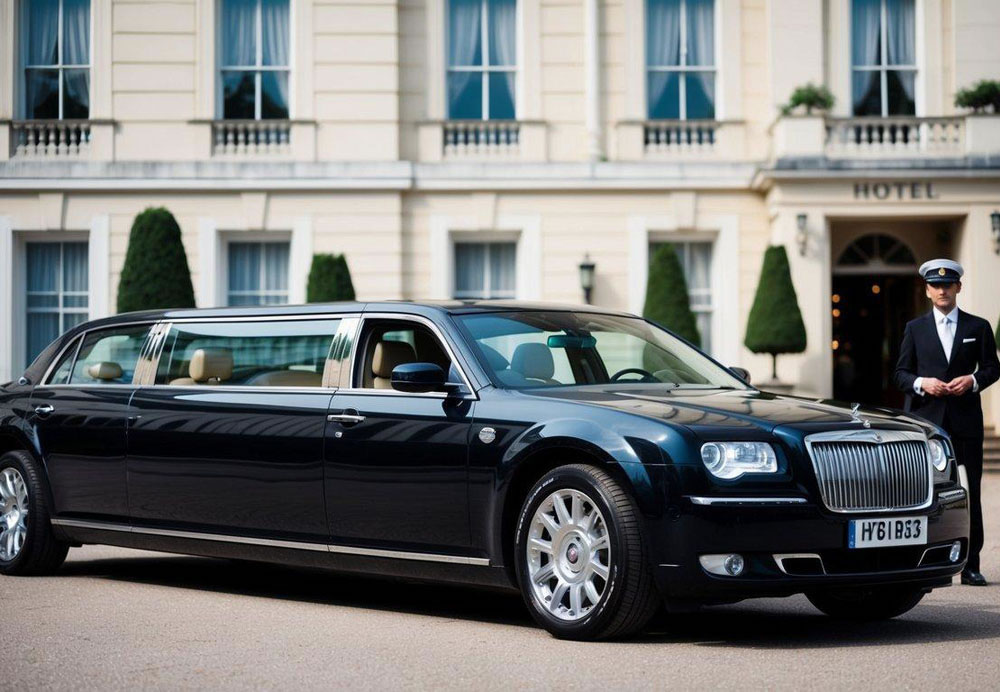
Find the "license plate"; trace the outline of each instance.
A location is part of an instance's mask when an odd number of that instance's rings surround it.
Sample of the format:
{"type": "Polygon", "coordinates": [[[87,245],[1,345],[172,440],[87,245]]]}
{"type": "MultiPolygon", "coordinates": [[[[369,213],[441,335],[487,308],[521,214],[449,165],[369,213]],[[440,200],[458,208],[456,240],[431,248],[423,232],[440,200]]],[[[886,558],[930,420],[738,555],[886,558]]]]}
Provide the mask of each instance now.
{"type": "Polygon", "coordinates": [[[922,545],[927,543],[927,517],[911,517],[907,518],[887,518],[852,520],[849,522],[848,547],[854,549],[910,545],[922,545]]]}

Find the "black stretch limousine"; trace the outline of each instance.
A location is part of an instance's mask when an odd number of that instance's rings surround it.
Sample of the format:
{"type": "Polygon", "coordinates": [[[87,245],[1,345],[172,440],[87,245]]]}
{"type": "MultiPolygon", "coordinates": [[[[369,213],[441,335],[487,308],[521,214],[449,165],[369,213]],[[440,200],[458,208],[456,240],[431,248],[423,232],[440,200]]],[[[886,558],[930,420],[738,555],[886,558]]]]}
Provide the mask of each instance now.
{"type": "Polygon", "coordinates": [[[932,588],[948,585],[967,559],[969,528],[967,503],[947,436],[930,423],[899,412],[768,394],[747,385],[745,371],[723,367],[674,335],[638,317],[590,309],[494,302],[423,304],[389,302],[133,313],[83,324],[51,344],[17,381],[0,388],[0,573],[49,574],[62,563],[70,546],[95,543],[519,589],[537,622],[559,637],[587,639],[621,636],[642,628],[656,610],[802,592],[830,616],[868,619],[893,617],[910,609],[932,588]]]}

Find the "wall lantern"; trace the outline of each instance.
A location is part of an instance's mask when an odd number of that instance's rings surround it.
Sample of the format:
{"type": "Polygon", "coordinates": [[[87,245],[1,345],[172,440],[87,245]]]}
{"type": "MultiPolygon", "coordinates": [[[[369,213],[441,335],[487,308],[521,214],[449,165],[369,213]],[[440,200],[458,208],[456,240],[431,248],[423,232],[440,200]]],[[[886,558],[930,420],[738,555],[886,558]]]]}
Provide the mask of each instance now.
{"type": "Polygon", "coordinates": [[[591,300],[591,295],[594,283],[595,269],[595,263],[589,259],[589,254],[585,254],[584,260],[579,264],[579,268],[580,285],[583,291],[585,303],[590,304],[591,300]]]}
{"type": "Polygon", "coordinates": [[[796,218],[797,225],[796,240],[798,247],[800,256],[805,256],[808,242],[807,225],[808,218],[806,213],[799,213],[796,218]]]}
{"type": "Polygon", "coordinates": [[[994,249],[996,254],[1000,254],[1000,210],[994,210],[990,216],[991,219],[992,235],[994,243],[994,249]]]}

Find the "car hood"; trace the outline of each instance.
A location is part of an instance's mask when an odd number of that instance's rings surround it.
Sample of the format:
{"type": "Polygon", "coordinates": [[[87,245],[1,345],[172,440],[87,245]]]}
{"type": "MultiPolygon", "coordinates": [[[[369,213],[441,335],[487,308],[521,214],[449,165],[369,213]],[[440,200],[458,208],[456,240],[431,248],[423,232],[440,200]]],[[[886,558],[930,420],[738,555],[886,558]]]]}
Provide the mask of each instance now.
{"type": "Polygon", "coordinates": [[[774,394],[757,390],[673,389],[668,385],[626,386],[605,385],[578,387],[561,387],[522,391],[531,397],[552,398],[604,407],[684,426],[708,438],[740,431],[749,432],[756,431],[770,433],[779,427],[792,429],[807,433],[825,430],[846,430],[867,428],[918,430],[931,433],[934,426],[901,412],[889,409],[863,407],[854,412],[851,404],[837,401],[774,394]]]}

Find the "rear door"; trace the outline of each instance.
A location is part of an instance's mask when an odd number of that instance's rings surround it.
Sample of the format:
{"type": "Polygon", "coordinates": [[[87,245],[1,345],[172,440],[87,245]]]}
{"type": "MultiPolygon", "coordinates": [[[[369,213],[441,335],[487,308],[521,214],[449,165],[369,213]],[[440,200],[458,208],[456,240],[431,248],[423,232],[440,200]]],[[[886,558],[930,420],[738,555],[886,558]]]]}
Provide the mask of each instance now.
{"type": "Polygon", "coordinates": [[[128,515],[128,497],[126,483],[126,433],[130,400],[137,386],[133,382],[143,346],[150,331],[151,324],[139,324],[86,332],[69,345],[59,357],[51,373],[32,393],[26,421],[33,428],[48,471],[57,516],[111,520],[125,520],[128,515]]]}
{"type": "Polygon", "coordinates": [[[333,396],[327,433],[326,458],[326,501],[333,543],[433,553],[465,554],[470,546],[467,488],[467,454],[474,399],[467,380],[453,363],[451,350],[431,322],[415,317],[366,315],[355,350],[354,364],[346,385],[333,396]],[[451,397],[442,392],[407,394],[390,389],[387,381],[393,367],[401,362],[432,362],[441,365],[453,380],[464,383],[460,391],[451,397]],[[376,350],[387,341],[393,344],[376,357],[376,350]]]}
{"type": "Polygon", "coordinates": [[[231,535],[270,536],[326,543],[327,537],[323,490],[323,440],[327,414],[340,364],[331,357],[331,345],[344,320],[337,318],[313,319],[229,320],[177,322],[171,325],[165,339],[153,386],[141,388],[132,402],[137,419],[129,434],[129,492],[134,525],[165,526],[231,535]]]}

